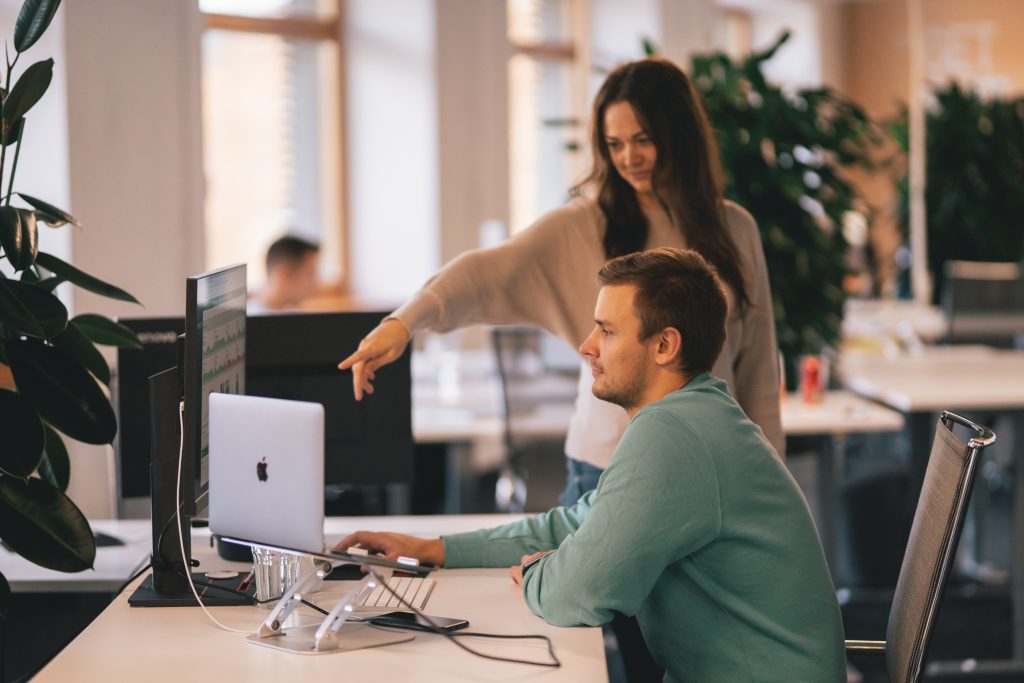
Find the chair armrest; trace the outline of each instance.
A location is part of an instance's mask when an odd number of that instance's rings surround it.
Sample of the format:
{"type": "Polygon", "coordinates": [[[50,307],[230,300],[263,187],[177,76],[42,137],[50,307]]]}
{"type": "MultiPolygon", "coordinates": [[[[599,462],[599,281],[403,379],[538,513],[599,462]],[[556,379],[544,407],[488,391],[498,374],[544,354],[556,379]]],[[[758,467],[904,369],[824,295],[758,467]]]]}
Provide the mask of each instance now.
{"type": "Polygon", "coordinates": [[[886,641],[858,640],[845,640],[846,653],[851,654],[874,655],[884,655],[886,651],[886,641]]]}

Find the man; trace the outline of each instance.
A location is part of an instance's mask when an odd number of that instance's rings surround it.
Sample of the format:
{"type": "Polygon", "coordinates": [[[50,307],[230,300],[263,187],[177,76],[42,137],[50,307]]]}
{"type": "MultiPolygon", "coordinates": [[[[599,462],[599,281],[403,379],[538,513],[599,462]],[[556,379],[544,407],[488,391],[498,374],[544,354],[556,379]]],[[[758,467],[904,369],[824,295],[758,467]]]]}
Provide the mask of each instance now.
{"type": "Polygon", "coordinates": [[[269,247],[266,257],[266,285],[261,295],[248,303],[249,312],[261,312],[294,309],[317,291],[318,284],[317,273],[319,261],[319,246],[302,238],[291,236],[285,236],[278,239],[269,247]]]}
{"type": "Polygon", "coordinates": [[[556,626],[597,625],[611,621],[615,612],[636,616],[651,653],[671,681],[844,681],[846,676],[841,616],[821,546],[802,494],[759,428],[743,414],[723,382],[707,374],[724,344],[727,301],[715,272],[693,251],[663,248],[613,259],[601,269],[595,329],[579,349],[591,360],[595,396],[623,406],[632,419],[597,487],[577,503],[501,527],[429,540],[391,534],[357,533],[341,541],[339,548],[359,544],[391,557],[409,555],[446,567],[515,565],[509,570],[533,612],[556,626]]]}

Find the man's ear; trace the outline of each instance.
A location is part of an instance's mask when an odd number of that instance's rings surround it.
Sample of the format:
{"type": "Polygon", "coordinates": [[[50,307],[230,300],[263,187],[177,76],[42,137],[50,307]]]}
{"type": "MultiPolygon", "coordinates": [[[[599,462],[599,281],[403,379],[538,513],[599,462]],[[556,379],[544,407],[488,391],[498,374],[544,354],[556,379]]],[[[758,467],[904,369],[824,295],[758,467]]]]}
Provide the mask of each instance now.
{"type": "Polygon", "coordinates": [[[660,366],[674,365],[681,354],[683,342],[681,333],[677,328],[671,327],[667,327],[660,332],[658,338],[658,344],[655,357],[656,363],[660,366]]]}

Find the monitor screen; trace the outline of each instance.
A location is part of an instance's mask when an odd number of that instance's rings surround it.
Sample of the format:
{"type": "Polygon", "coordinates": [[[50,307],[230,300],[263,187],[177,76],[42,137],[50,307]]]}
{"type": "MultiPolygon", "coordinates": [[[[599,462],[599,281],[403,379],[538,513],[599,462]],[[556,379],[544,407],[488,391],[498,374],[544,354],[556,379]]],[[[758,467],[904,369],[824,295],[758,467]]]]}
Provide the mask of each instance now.
{"type": "Polygon", "coordinates": [[[411,384],[411,351],[376,372],[375,392],[357,403],[353,395],[351,373],[338,371],[337,365],[388,313],[383,311],[361,312],[292,313],[249,316],[246,374],[248,395],[318,402],[325,408],[325,482],[330,485],[386,484],[412,481],[413,459],[411,384]]]}
{"type": "MultiPolygon", "coordinates": [[[[352,397],[351,374],[338,371],[337,365],[348,349],[356,348],[361,340],[387,313],[378,311],[254,315],[247,318],[246,329],[244,382],[247,394],[319,402],[326,408],[325,482],[334,485],[408,482],[412,479],[411,374],[409,353],[378,371],[375,394],[358,403],[352,397]]],[[[115,390],[120,432],[118,447],[120,513],[125,516],[149,515],[150,414],[148,377],[177,363],[176,339],[185,328],[184,318],[138,318],[118,320],[138,333],[143,350],[119,349],[115,390]]]]}
{"type": "Polygon", "coordinates": [[[186,328],[184,342],[184,439],[185,453],[183,479],[195,481],[193,508],[189,499],[183,500],[186,514],[199,514],[205,509],[209,477],[208,450],[209,425],[208,418],[208,397],[211,392],[246,394],[246,265],[235,265],[188,278],[186,292],[186,328]]]}

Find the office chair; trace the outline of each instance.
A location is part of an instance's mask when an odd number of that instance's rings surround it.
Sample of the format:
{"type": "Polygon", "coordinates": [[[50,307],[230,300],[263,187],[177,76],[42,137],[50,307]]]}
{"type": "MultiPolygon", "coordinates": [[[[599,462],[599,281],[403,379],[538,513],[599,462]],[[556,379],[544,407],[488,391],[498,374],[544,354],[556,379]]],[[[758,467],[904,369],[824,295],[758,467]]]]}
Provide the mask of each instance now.
{"type": "Polygon", "coordinates": [[[948,318],[947,343],[970,342],[1009,347],[1024,345],[1024,279],[1021,264],[1013,262],[986,262],[953,260],[945,262],[943,270],[945,278],[940,298],[942,307],[948,318]]]}
{"type": "Polygon", "coordinates": [[[890,680],[894,683],[917,683],[920,679],[935,619],[954,558],[982,451],[997,439],[991,430],[944,410],[940,416],[922,488],[890,611],[885,641],[846,640],[846,654],[885,654],[890,680]],[[965,445],[953,433],[954,424],[966,427],[976,434],[965,445]]]}
{"type": "Polygon", "coordinates": [[[505,459],[495,487],[495,501],[497,509],[504,512],[524,512],[527,495],[525,447],[516,437],[515,423],[520,415],[532,409],[532,405],[521,398],[521,387],[539,374],[539,331],[535,328],[520,326],[504,326],[492,328],[492,340],[502,392],[503,439],[505,450],[505,459]]]}

